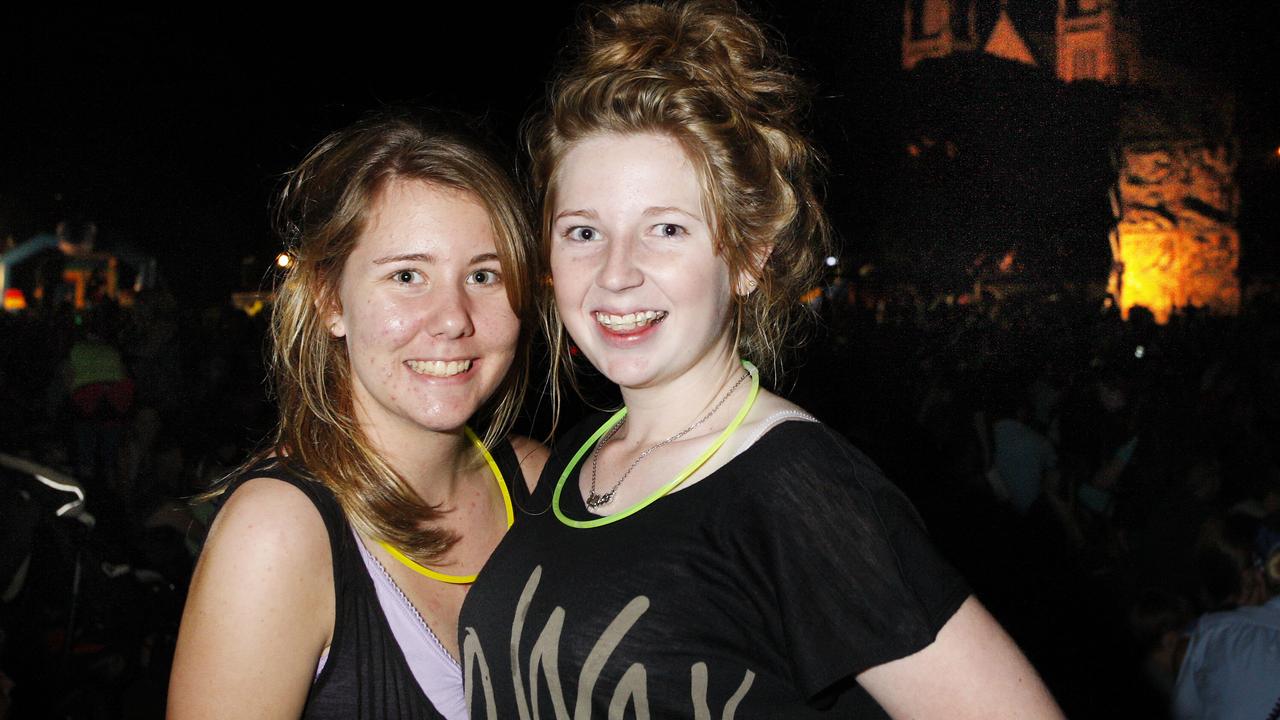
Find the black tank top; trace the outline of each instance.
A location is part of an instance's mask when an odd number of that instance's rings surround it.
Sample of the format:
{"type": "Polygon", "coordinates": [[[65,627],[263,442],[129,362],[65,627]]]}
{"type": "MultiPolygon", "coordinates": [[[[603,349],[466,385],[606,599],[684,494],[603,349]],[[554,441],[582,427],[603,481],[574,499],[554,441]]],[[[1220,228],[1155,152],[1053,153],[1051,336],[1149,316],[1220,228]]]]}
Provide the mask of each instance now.
{"type": "MultiPolygon", "coordinates": [[[[280,461],[270,460],[250,468],[235,480],[223,498],[228,498],[242,482],[263,476],[285,482],[301,490],[313,503],[326,525],[331,550],[335,588],[335,625],[327,660],[311,688],[301,717],[319,720],[361,718],[375,719],[394,718],[429,720],[443,718],[419,687],[385,617],[345,513],[329,488],[301,475],[280,461]]],[[[529,496],[515,452],[509,443],[501,442],[491,452],[516,503],[529,496]]]]}

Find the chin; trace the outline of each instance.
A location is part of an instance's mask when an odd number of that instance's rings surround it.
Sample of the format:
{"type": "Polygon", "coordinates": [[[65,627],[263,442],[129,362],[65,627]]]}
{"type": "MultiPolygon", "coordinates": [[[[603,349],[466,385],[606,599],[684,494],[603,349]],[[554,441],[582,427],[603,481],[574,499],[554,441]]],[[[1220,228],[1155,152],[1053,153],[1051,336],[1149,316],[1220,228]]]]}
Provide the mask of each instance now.
{"type": "Polygon", "coordinates": [[[455,433],[459,431],[467,424],[471,417],[470,415],[463,417],[446,417],[424,418],[416,421],[419,426],[428,431],[439,433],[455,433]]]}
{"type": "Polygon", "coordinates": [[[475,414],[479,410],[481,403],[469,401],[457,403],[440,403],[432,407],[420,407],[408,413],[409,418],[415,423],[424,429],[435,432],[454,432],[460,430],[475,414]]]}
{"type": "Polygon", "coordinates": [[[633,357],[613,357],[602,363],[592,363],[610,382],[621,387],[626,388],[647,387],[657,380],[665,366],[652,362],[649,358],[633,357]]]}

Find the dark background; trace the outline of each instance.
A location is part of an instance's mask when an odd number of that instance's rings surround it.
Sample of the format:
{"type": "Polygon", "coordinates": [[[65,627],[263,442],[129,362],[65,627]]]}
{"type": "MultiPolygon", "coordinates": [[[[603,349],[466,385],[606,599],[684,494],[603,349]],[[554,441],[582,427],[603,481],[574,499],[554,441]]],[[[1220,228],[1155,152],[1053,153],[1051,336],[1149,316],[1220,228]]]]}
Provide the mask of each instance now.
{"type": "MultiPolygon", "coordinates": [[[[816,89],[811,124],[829,159],[828,205],[844,248],[839,269],[847,278],[874,263],[868,278],[830,288],[824,327],[781,388],[880,463],[920,509],[936,542],[1023,648],[1072,717],[1159,717],[1166,700],[1148,676],[1149,644],[1131,621],[1152,588],[1161,591],[1147,617],[1169,610],[1165,630],[1182,631],[1197,613],[1221,607],[1196,595],[1196,568],[1188,558],[1202,524],[1261,486],[1280,488],[1274,440],[1280,427],[1280,330],[1274,294],[1280,259],[1280,3],[1136,0],[1144,54],[1185,69],[1235,97],[1234,134],[1238,140],[1242,285],[1272,286],[1272,303],[1250,301],[1236,318],[1189,312],[1163,328],[1099,312],[1099,298],[1083,289],[1104,284],[1109,264],[1107,189],[1116,179],[1107,159],[1129,91],[1085,82],[1063,87],[1043,71],[987,57],[925,62],[911,74],[901,71],[902,2],[814,2],[759,1],[748,6],[775,29],[816,89]],[[1140,436],[1139,451],[1117,488],[1114,516],[1073,507],[1060,535],[1042,514],[1020,517],[988,496],[978,426],[1002,416],[1033,381],[1057,396],[1063,497],[1069,503],[1119,443],[1140,436]],[[1018,251],[1016,299],[965,304],[958,300],[1010,247],[1018,251]],[[1104,411],[1095,399],[1103,387],[1129,393],[1122,411],[1104,411]],[[910,156],[906,148],[926,142],[957,151],[910,156]]],[[[189,497],[236,466],[259,443],[275,418],[262,382],[263,315],[251,319],[229,307],[229,293],[263,285],[280,243],[270,233],[269,206],[282,177],[321,137],[385,103],[450,108],[475,116],[515,153],[519,121],[538,104],[558,50],[572,44],[573,2],[499,9],[484,3],[383,13],[266,15],[211,8],[169,14],[99,10],[13,11],[0,25],[0,240],[22,241],[64,219],[95,220],[101,249],[132,248],[157,257],[166,292],[146,293],[128,315],[121,348],[140,387],[129,436],[152,422],[134,487],[89,489],[98,527],[87,536],[68,520],[39,549],[49,556],[46,594],[27,591],[25,607],[0,611],[0,673],[14,677],[30,708],[60,703],[66,717],[161,716],[171,650],[197,533],[189,497]],[[68,620],[66,579],[82,545],[105,557],[160,570],[160,581],[86,577],[78,619],[68,620]],[[70,624],[100,648],[70,657],[58,633],[70,624]],[[128,658],[113,674],[100,671],[103,658],[128,658]]],[[[69,409],[56,401],[57,369],[78,334],[80,315],[0,315],[0,449],[66,469],[74,458],[69,409]]],[[[1028,31],[1052,27],[1054,0],[1008,0],[1028,31]]],[[[992,19],[999,0],[981,0],[979,26],[992,19]]]]}
{"type": "MultiPolygon", "coordinates": [[[[498,9],[488,3],[424,4],[397,12],[281,15],[212,9],[193,14],[108,9],[27,11],[0,27],[0,236],[23,240],[68,216],[98,221],[102,247],[125,243],[157,256],[174,292],[202,302],[218,300],[242,283],[241,258],[253,255],[263,270],[277,249],[269,230],[268,206],[281,174],[324,134],[387,102],[453,108],[477,116],[514,149],[519,121],[539,101],[557,50],[574,41],[569,27],[576,3],[552,2],[498,9]]],[[[900,67],[901,2],[761,2],[753,9],[776,29],[817,89],[813,118],[815,133],[830,159],[829,205],[848,251],[869,256],[893,240],[897,168],[915,101],[905,88],[900,67]]],[[[1237,94],[1246,259],[1262,257],[1267,270],[1274,266],[1276,183],[1276,148],[1280,146],[1279,13],[1275,2],[1200,2],[1145,0],[1138,5],[1145,53],[1208,72],[1237,94]]],[[[1056,4],[1051,0],[1012,0],[1013,9],[1049,28],[1056,4]]],[[[993,107],[988,118],[998,133],[1002,108],[993,107]]],[[[965,120],[983,124],[982,112],[965,120]]],[[[1097,244],[1106,255],[1105,235],[1097,244]]]]}

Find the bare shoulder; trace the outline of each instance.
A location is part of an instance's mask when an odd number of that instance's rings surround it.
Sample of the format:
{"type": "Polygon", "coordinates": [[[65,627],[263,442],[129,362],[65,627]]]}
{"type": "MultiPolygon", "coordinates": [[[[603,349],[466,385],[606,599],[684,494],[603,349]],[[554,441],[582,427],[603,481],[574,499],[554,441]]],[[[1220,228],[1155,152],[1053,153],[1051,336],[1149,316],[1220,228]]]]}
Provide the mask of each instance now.
{"type": "Polygon", "coordinates": [[[332,562],[327,530],[318,510],[301,490],[278,480],[256,477],[237,488],[217,516],[195,572],[184,611],[172,672],[169,707],[170,717],[210,717],[225,716],[298,717],[320,655],[332,636],[335,606],[332,562]]]}
{"type": "Polygon", "coordinates": [[[313,610],[332,605],[333,581],[331,551],[327,529],[323,519],[313,503],[301,490],[285,482],[270,478],[255,478],[244,483],[231,495],[212,525],[192,583],[193,599],[215,598],[251,615],[267,608],[303,605],[313,610]]]}
{"type": "Polygon", "coordinates": [[[206,552],[227,552],[226,548],[245,547],[257,547],[265,543],[279,550],[302,552],[328,548],[328,535],[324,522],[314,504],[302,491],[286,482],[270,478],[261,477],[246,481],[236,489],[219,512],[211,528],[206,552]]]}
{"type": "Polygon", "coordinates": [[[550,453],[544,444],[526,437],[513,435],[509,438],[519,462],[527,489],[532,492],[536,485],[550,453]]]}

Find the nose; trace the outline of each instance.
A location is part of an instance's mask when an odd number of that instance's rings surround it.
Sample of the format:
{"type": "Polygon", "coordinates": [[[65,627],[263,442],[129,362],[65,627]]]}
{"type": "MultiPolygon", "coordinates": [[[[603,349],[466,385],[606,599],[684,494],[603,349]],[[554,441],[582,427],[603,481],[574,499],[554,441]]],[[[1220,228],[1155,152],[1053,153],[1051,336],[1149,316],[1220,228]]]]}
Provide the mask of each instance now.
{"type": "Polygon", "coordinates": [[[426,328],[432,336],[443,339],[452,339],[470,336],[474,333],[474,329],[467,295],[463,288],[446,286],[436,288],[432,295],[432,301],[426,311],[426,328]]]}
{"type": "Polygon", "coordinates": [[[635,261],[635,244],[625,239],[608,241],[602,264],[597,276],[597,284],[607,290],[618,292],[643,284],[643,274],[635,261]]]}

